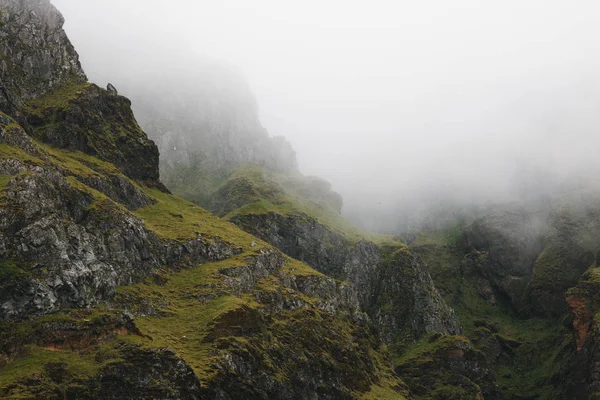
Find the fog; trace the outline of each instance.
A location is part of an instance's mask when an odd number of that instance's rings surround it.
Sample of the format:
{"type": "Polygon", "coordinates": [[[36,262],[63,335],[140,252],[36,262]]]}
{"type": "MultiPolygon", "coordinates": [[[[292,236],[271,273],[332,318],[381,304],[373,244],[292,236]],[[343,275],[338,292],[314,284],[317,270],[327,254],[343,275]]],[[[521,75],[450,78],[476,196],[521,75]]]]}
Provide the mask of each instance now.
{"type": "Polygon", "coordinates": [[[392,230],[401,218],[419,213],[426,207],[444,204],[480,204],[517,199],[574,187],[595,177],[599,170],[600,82],[600,4],[594,1],[512,0],[499,2],[458,0],[398,1],[366,1],[186,0],[52,0],[67,18],[65,28],[78,51],[89,78],[103,86],[109,81],[118,84],[166,65],[185,66],[190,59],[206,59],[242,74],[255,96],[262,123],[272,135],[284,135],[294,145],[302,172],[323,177],[345,198],[344,213],[369,229],[392,230]]]}

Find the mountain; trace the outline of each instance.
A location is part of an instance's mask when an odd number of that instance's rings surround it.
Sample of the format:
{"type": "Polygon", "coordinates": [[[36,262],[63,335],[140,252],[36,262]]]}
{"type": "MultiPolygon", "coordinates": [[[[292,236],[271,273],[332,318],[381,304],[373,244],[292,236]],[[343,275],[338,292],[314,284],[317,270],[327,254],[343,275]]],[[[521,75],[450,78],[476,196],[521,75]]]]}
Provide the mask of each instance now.
{"type": "Polygon", "coordinates": [[[536,205],[504,204],[398,237],[363,232],[341,217],[342,199],[325,180],[300,174],[292,147],[283,138],[272,138],[260,124],[255,100],[239,75],[220,67],[189,65],[184,70],[198,74],[191,85],[187,75],[170,70],[150,88],[134,76],[126,89],[133,101],[89,82],[63,29],[63,16],[46,0],[0,0],[0,311],[0,398],[13,399],[494,399],[582,399],[598,397],[598,254],[600,239],[600,197],[590,192],[536,205]]]}
{"type": "MultiPolygon", "coordinates": [[[[275,247],[195,205],[171,194],[159,179],[158,148],[137,124],[128,99],[88,82],[62,26],[63,17],[47,0],[26,1],[0,0],[0,34],[2,94],[0,121],[0,392],[1,398],[40,399],[299,399],[407,399],[415,397],[396,371],[386,343],[410,346],[427,333],[431,351],[443,363],[445,349],[461,348],[472,354],[476,353],[464,339],[443,334],[461,332],[457,322],[434,288],[431,279],[402,243],[394,243],[385,251],[368,242],[350,242],[336,233],[331,237],[355,248],[355,256],[339,266],[357,272],[353,280],[319,265],[330,277],[278,251],[275,247]],[[382,268],[411,277],[409,286],[376,286],[369,270],[382,268]],[[384,297],[393,299],[399,292],[410,302],[399,310],[385,310],[384,297]],[[364,302],[363,284],[380,302],[364,302]],[[412,320],[405,327],[404,316],[412,320]],[[368,258],[366,266],[358,257],[368,258]]],[[[341,200],[322,181],[297,177],[306,185],[298,191],[311,203],[317,201],[339,210],[341,200]]],[[[494,390],[490,374],[481,375],[478,355],[472,360],[455,359],[445,375],[467,376],[453,366],[465,364],[475,381],[479,379],[494,390]]],[[[293,158],[283,166],[261,158],[260,164],[273,173],[297,175],[293,158]]],[[[256,160],[244,153],[226,167],[231,170],[256,160]]],[[[418,367],[406,374],[415,377],[428,373],[418,367]]],[[[472,384],[464,390],[481,394],[480,386],[472,384]]],[[[252,140],[270,140],[262,130],[252,140]]],[[[227,195],[225,182],[218,195],[227,195]]],[[[448,378],[443,387],[454,385],[448,378]]]]}
{"type": "Polygon", "coordinates": [[[283,136],[271,137],[259,120],[257,103],[247,84],[239,74],[222,64],[207,58],[195,58],[178,55],[185,65],[178,63],[165,64],[128,78],[119,88],[130,95],[136,116],[150,138],[157,143],[161,154],[160,171],[163,182],[175,193],[206,207],[211,194],[215,191],[223,180],[239,167],[246,164],[260,165],[270,170],[290,174],[299,173],[295,151],[283,136]]]}
{"type": "Polygon", "coordinates": [[[3,100],[0,122],[0,257],[0,397],[28,399],[94,399],[331,398],[372,398],[380,392],[400,399],[408,396],[406,388],[394,373],[383,346],[347,285],[322,275],[302,263],[289,259],[267,244],[181,198],[172,196],[159,180],[158,149],[137,124],[128,99],[87,82],[75,52],[62,29],[63,17],[48,1],[18,1],[0,0],[3,100]]]}

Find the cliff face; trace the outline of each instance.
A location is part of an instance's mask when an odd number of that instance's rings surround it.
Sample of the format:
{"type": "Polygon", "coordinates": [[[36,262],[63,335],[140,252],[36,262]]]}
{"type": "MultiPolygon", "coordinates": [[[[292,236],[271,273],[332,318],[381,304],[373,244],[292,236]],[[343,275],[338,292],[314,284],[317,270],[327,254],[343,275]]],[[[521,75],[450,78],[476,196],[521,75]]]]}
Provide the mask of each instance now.
{"type": "Polygon", "coordinates": [[[2,11],[0,22],[3,35],[0,44],[1,61],[0,66],[0,81],[5,92],[0,98],[2,110],[16,112],[22,105],[24,101],[36,98],[60,86],[70,82],[85,83],[87,79],[80,65],[77,54],[62,28],[64,20],[61,14],[50,2],[43,0],[1,0],[0,5],[2,11]]]}
{"type": "Polygon", "coordinates": [[[29,135],[58,148],[80,151],[117,165],[125,175],[139,181],[158,182],[158,150],[139,127],[132,113],[130,100],[87,83],[87,79],[79,63],[77,54],[62,28],[65,20],[55,7],[47,1],[40,0],[30,1],[3,0],[0,4],[2,12],[0,16],[1,26],[0,50],[2,57],[0,68],[0,81],[3,89],[0,98],[0,107],[26,130],[29,135]]]}
{"type": "Polygon", "coordinates": [[[417,340],[427,333],[434,332],[446,334],[456,334],[462,332],[459,323],[441,298],[424,266],[398,242],[395,248],[381,248],[371,242],[365,241],[353,242],[339,233],[335,232],[312,217],[305,215],[289,215],[285,216],[273,212],[265,214],[237,214],[230,220],[247,231],[276,246],[291,257],[303,261],[317,270],[329,276],[348,281],[356,291],[362,307],[377,324],[385,341],[390,344],[400,341],[409,342],[417,340]]]}
{"type": "Polygon", "coordinates": [[[292,174],[298,171],[296,155],[290,144],[281,136],[271,137],[259,120],[258,105],[246,82],[233,70],[208,60],[191,60],[184,68],[165,65],[158,71],[148,71],[137,79],[133,76],[119,89],[132,97],[137,118],[152,140],[157,143],[161,156],[161,176],[164,183],[175,193],[206,207],[211,194],[227,176],[240,166],[246,164],[260,165],[270,170],[292,174]]]}

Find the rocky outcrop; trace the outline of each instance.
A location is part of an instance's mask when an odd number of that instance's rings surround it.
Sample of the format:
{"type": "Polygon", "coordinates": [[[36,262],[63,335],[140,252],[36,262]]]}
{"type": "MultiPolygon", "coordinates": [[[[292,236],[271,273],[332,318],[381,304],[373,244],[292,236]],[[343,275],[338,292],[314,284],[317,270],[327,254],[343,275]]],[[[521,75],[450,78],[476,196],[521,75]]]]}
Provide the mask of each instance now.
{"type": "MultiPolygon", "coordinates": [[[[390,389],[399,399],[408,394],[405,386],[394,375],[388,360],[376,356],[381,344],[368,325],[368,321],[358,309],[357,301],[344,285],[309,270],[299,271],[275,250],[265,250],[255,257],[240,258],[194,282],[195,295],[189,294],[186,283],[182,288],[176,276],[166,277],[159,286],[153,286],[151,296],[143,295],[147,301],[158,292],[169,295],[154,304],[150,316],[133,290],[120,293],[112,304],[111,311],[72,311],[67,314],[12,325],[8,330],[0,330],[0,362],[26,352],[32,346],[68,353],[91,354],[97,371],[87,376],[76,375],[68,363],[51,362],[44,364],[44,371],[8,386],[0,378],[0,395],[10,396],[16,393],[41,393],[47,398],[72,397],[86,399],[123,398],[174,399],[240,399],[311,399],[317,397],[325,399],[355,399],[386,379],[397,383],[390,389]],[[176,334],[163,328],[148,329],[148,323],[155,324],[163,318],[181,322],[186,312],[212,312],[214,305],[227,303],[232,295],[237,298],[198,331],[188,330],[190,337],[176,338],[174,344],[186,357],[176,350],[153,347],[153,343],[176,334]],[[188,352],[180,350],[188,344],[195,346],[209,346],[210,355],[201,366],[188,352]],[[210,370],[210,379],[198,379],[198,370],[210,370]],[[253,301],[241,302],[248,294],[253,301]],[[26,391],[18,392],[25,381],[26,391]],[[126,342],[119,341],[126,336],[131,338],[126,342]],[[142,343],[132,346],[134,340],[142,343]]],[[[145,285],[139,284],[136,289],[144,290],[145,285]]]]}
{"type": "Polygon", "coordinates": [[[576,399],[593,399],[600,395],[600,342],[598,313],[600,309],[600,269],[592,268],[583,275],[579,283],[574,287],[568,290],[566,294],[566,301],[569,311],[568,327],[572,335],[572,340],[567,342],[561,352],[562,367],[554,377],[557,386],[557,390],[563,398],[576,399]]]}
{"type": "MultiPolygon", "coordinates": [[[[354,246],[351,242],[338,233],[334,232],[310,216],[301,214],[284,216],[274,212],[270,212],[266,214],[243,214],[235,215],[229,220],[250,233],[272,244],[291,257],[307,263],[324,274],[337,278],[351,280],[347,275],[347,269],[346,264],[349,253],[354,246]]],[[[354,265],[372,258],[376,263],[365,264],[360,267],[373,270],[378,260],[377,250],[361,246],[354,258],[354,264],[349,258],[348,263],[354,265]],[[355,259],[360,257],[360,261],[355,259]]],[[[354,273],[358,273],[357,269],[353,268],[354,273]]]]}
{"type": "Polygon", "coordinates": [[[461,337],[451,336],[442,336],[434,334],[425,339],[407,354],[404,355],[396,368],[397,373],[404,377],[415,396],[431,396],[426,398],[441,399],[460,398],[482,400],[499,400],[503,398],[500,390],[495,381],[495,375],[488,365],[485,355],[473,347],[468,341],[461,337]]]}
{"type": "MultiPolygon", "coordinates": [[[[0,207],[0,255],[4,262],[14,264],[11,275],[5,278],[0,289],[0,319],[11,320],[43,315],[67,307],[85,307],[111,298],[117,286],[139,281],[162,266],[175,265],[184,259],[187,264],[230,257],[238,251],[219,241],[209,241],[203,237],[184,243],[163,241],[147,229],[143,221],[131,214],[121,204],[96,194],[84,183],[88,178],[77,179],[76,170],[65,176],[63,166],[54,164],[51,157],[36,145],[16,123],[6,124],[0,124],[0,137],[4,143],[20,145],[13,148],[14,157],[7,156],[0,169],[0,173],[20,173],[9,180],[3,191],[0,207]]],[[[102,180],[107,193],[120,193],[125,177],[102,180]]],[[[139,195],[138,206],[150,201],[145,195],[139,195]]]]}
{"type": "Polygon", "coordinates": [[[24,101],[36,98],[65,84],[72,82],[83,83],[87,80],[79,62],[77,54],[62,28],[64,20],[59,11],[47,0],[1,0],[0,5],[0,84],[3,93],[0,97],[0,110],[16,116],[24,101]]]}
{"type": "Polygon", "coordinates": [[[126,98],[107,91],[93,84],[71,84],[61,87],[43,96],[27,102],[23,113],[36,138],[57,148],[80,151],[108,162],[118,167],[125,175],[138,181],[161,186],[158,182],[159,176],[158,166],[159,154],[156,145],[150,141],[138,125],[131,109],[131,102],[126,98]]]}
{"type": "Polygon", "coordinates": [[[390,254],[386,254],[377,272],[373,294],[373,301],[370,306],[370,313],[380,328],[383,336],[389,342],[395,342],[402,345],[408,345],[429,333],[437,333],[453,335],[462,334],[462,329],[452,309],[448,307],[435,287],[428,272],[416,257],[404,248],[390,254]]]}
{"type": "Polygon", "coordinates": [[[430,332],[437,332],[445,334],[457,334],[461,332],[461,328],[451,309],[447,307],[433,284],[430,276],[416,258],[406,250],[382,250],[372,243],[365,241],[354,243],[309,216],[300,214],[285,216],[273,212],[265,214],[237,214],[230,219],[245,230],[276,246],[285,253],[294,258],[307,263],[317,270],[329,276],[348,281],[356,292],[362,309],[366,311],[379,327],[382,337],[389,343],[401,342],[410,343],[430,332]]]}
{"type": "Polygon", "coordinates": [[[56,147],[80,151],[112,163],[133,179],[162,187],[158,180],[158,149],[146,136],[137,124],[128,99],[86,83],[87,79],[80,65],[77,54],[62,28],[64,20],[59,11],[47,0],[20,1],[14,0],[1,0],[0,5],[0,110],[18,121],[29,134],[56,147]]]}

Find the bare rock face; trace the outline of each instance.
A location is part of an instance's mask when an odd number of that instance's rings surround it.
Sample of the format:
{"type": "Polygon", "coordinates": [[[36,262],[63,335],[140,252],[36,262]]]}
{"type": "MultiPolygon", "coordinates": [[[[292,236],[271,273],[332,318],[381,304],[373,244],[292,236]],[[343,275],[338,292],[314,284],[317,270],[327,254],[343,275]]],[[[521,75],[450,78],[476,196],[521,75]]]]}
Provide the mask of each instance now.
{"type": "Polygon", "coordinates": [[[84,83],[87,79],[79,62],[78,55],[63,30],[64,19],[60,12],[47,0],[0,0],[0,7],[0,83],[8,96],[0,96],[0,109],[9,111],[15,106],[21,105],[23,101],[38,97],[68,82],[84,83]]]}
{"type": "Polygon", "coordinates": [[[108,91],[113,94],[118,95],[118,92],[114,85],[113,85],[110,83],[108,83],[107,86],[107,91],[108,91]]]}
{"type": "Polygon", "coordinates": [[[348,281],[355,292],[362,309],[368,313],[380,330],[382,337],[388,343],[393,343],[400,339],[406,343],[410,343],[431,332],[446,334],[458,334],[463,331],[452,310],[447,306],[435,287],[429,274],[419,260],[406,250],[384,251],[372,243],[365,241],[354,243],[307,215],[293,215],[283,216],[276,213],[235,215],[231,220],[247,231],[271,243],[290,256],[307,263],[317,270],[329,276],[348,281]]]}

